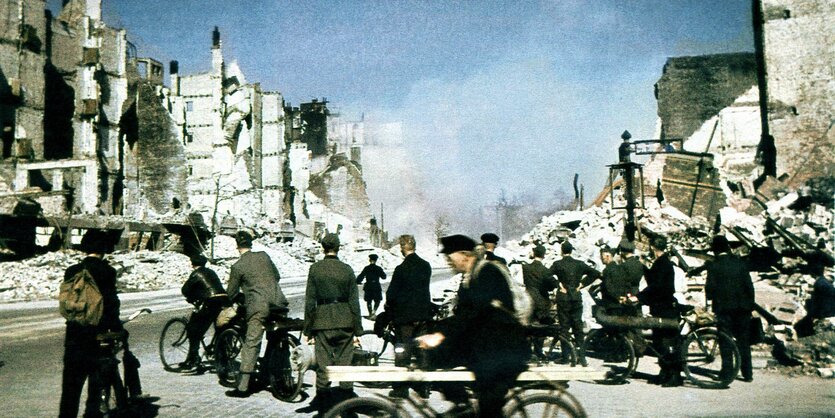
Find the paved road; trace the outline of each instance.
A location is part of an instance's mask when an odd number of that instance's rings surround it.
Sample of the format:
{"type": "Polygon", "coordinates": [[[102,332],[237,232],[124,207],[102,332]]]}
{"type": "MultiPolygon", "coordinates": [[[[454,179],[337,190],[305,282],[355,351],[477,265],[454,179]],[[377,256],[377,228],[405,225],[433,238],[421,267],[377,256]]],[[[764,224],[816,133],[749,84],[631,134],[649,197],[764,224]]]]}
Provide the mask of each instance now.
{"type": "MultiPolygon", "coordinates": [[[[688,386],[665,389],[650,385],[639,378],[626,385],[612,386],[600,385],[589,382],[572,382],[569,391],[578,398],[591,417],[679,417],[700,416],[723,417],[828,417],[835,416],[835,381],[810,378],[789,378],[756,370],[754,383],[735,382],[728,390],[705,390],[688,386]]],[[[160,417],[272,416],[277,417],[301,416],[293,411],[308,402],[291,404],[278,401],[264,390],[246,399],[229,399],[222,394],[226,389],[218,385],[214,375],[180,375],[164,372],[157,357],[157,339],[163,324],[171,317],[187,314],[189,307],[175,290],[123,295],[123,311],[125,315],[141,307],[151,307],[155,313],[140,318],[128,325],[132,348],[142,363],[141,374],[144,391],[154,397],[154,405],[160,417]]],[[[7,363],[0,370],[0,417],[55,417],[60,393],[60,374],[62,366],[63,321],[56,315],[54,302],[0,305],[0,359],[7,363]]],[[[304,283],[304,277],[284,278],[282,285],[291,302],[291,313],[300,316],[304,283]]],[[[434,279],[433,290],[441,290],[449,273],[439,271],[434,279]]],[[[650,375],[657,372],[650,358],[642,361],[639,371],[650,375]]],[[[438,394],[433,393],[433,404],[443,404],[438,394]]],[[[306,384],[313,384],[313,372],[306,374],[306,384]]],[[[357,387],[359,394],[368,394],[369,390],[357,387]]],[[[765,359],[759,359],[755,364],[762,365],[765,359]]]]}

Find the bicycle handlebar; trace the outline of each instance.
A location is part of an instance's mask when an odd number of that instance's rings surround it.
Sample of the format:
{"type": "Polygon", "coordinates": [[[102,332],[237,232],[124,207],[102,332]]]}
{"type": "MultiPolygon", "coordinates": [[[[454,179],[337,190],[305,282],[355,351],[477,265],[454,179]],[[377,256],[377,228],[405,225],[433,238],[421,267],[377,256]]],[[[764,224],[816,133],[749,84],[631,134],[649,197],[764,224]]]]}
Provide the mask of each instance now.
{"type": "Polygon", "coordinates": [[[132,313],[127,319],[120,321],[124,324],[132,321],[143,314],[148,314],[152,313],[152,310],[148,308],[142,308],[132,313]]]}

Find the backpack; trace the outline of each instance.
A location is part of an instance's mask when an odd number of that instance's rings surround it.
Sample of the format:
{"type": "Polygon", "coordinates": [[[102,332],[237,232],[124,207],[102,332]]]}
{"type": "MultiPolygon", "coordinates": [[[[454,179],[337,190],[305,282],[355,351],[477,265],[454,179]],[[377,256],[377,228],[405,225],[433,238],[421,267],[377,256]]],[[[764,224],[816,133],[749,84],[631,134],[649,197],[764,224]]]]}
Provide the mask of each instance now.
{"type": "Polygon", "coordinates": [[[101,321],[103,314],[103,297],[92,275],[86,268],[82,268],[71,277],[63,281],[61,285],[58,298],[59,304],[59,310],[62,316],[67,319],[67,323],[74,323],[86,326],[97,326],[101,321]]]}
{"type": "Polygon", "coordinates": [[[511,313],[521,325],[526,326],[530,324],[530,320],[533,312],[533,305],[530,296],[525,288],[511,277],[507,267],[499,262],[494,261],[480,260],[473,271],[472,275],[476,276],[484,265],[490,263],[497,267],[504,277],[512,295],[513,303],[513,307],[512,311],[502,306],[500,302],[494,300],[493,305],[498,308],[505,310],[511,313]]]}

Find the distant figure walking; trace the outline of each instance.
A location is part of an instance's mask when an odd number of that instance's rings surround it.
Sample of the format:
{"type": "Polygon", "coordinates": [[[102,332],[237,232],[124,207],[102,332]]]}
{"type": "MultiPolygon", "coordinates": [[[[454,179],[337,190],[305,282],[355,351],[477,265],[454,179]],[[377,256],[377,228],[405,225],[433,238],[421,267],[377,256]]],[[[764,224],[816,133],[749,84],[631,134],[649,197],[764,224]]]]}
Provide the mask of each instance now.
{"type": "Polygon", "coordinates": [[[386,274],[382,268],[376,264],[378,257],[375,253],[369,256],[369,264],[365,267],[357,278],[357,284],[361,284],[365,281],[363,288],[365,301],[367,306],[368,318],[372,320],[376,319],[376,312],[382,300],[382,290],[380,281],[386,279],[386,274]]]}

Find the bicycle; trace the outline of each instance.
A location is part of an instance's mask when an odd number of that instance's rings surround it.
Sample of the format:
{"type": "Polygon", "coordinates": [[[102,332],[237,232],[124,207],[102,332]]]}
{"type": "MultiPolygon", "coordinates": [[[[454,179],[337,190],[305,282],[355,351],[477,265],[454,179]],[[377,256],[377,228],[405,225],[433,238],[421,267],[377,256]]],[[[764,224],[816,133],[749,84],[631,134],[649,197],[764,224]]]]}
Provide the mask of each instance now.
{"type": "MultiPolygon", "coordinates": [[[[304,368],[292,358],[297,347],[301,344],[298,337],[292,335],[290,331],[301,331],[303,324],[302,320],[285,317],[289,310],[285,308],[272,311],[268,317],[265,326],[267,345],[264,356],[258,359],[256,374],[261,381],[268,382],[270,390],[274,397],[285,402],[292,402],[299,396],[303,383],[304,368]]],[[[215,348],[216,370],[222,385],[229,386],[234,385],[240,372],[240,362],[238,358],[243,342],[246,327],[235,325],[228,329],[223,330],[216,339],[215,348]]]]}
{"type": "MultiPolygon", "coordinates": [[[[99,359],[96,372],[100,383],[99,394],[100,399],[99,410],[103,417],[121,416],[130,407],[130,400],[141,395],[141,388],[139,384],[138,375],[128,376],[127,361],[137,361],[134,356],[129,357],[128,342],[128,333],[124,330],[104,333],[96,336],[102,355],[99,359]],[[120,374],[118,365],[122,362],[116,357],[120,351],[124,351],[125,372],[128,383],[127,387],[120,374]]],[[[152,311],[147,308],[143,308],[130,315],[126,320],[122,320],[123,324],[130,322],[143,314],[148,314],[152,311]]],[[[134,371],[139,368],[137,363],[131,367],[134,371]]]]}
{"type": "MultiPolygon", "coordinates": [[[[180,365],[186,360],[189,346],[187,334],[187,326],[191,317],[184,317],[171,318],[164,326],[160,335],[159,346],[159,355],[161,363],[166,371],[178,373],[184,372],[180,365]]],[[[199,358],[198,363],[201,368],[205,360],[214,366],[215,349],[219,332],[232,327],[241,328],[242,315],[236,315],[229,323],[220,328],[213,324],[206,332],[200,342],[199,358]]],[[[197,312],[198,308],[194,308],[191,315],[197,312]]]]}
{"type": "Polygon", "coordinates": [[[538,338],[545,338],[544,346],[545,350],[543,353],[545,357],[538,360],[546,362],[552,362],[576,366],[578,357],[576,347],[572,340],[564,336],[561,325],[555,324],[531,324],[526,327],[526,333],[529,339],[538,338]]]}
{"type": "MultiPolygon", "coordinates": [[[[696,386],[704,388],[725,388],[735,379],[740,367],[740,354],[732,337],[716,328],[714,322],[697,315],[692,306],[681,305],[680,319],[634,317],[609,315],[603,310],[598,310],[596,317],[603,327],[591,331],[586,339],[585,346],[586,356],[591,366],[608,370],[604,383],[624,383],[637,368],[639,356],[643,354],[636,349],[637,338],[643,338],[634,330],[643,329],[678,329],[680,335],[683,339],[680,345],[678,361],[684,365],[683,369],[686,378],[696,386]]],[[[649,344],[645,346],[656,356],[660,356],[657,350],[649,344]]]]}

